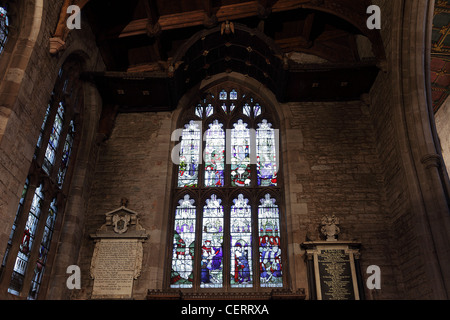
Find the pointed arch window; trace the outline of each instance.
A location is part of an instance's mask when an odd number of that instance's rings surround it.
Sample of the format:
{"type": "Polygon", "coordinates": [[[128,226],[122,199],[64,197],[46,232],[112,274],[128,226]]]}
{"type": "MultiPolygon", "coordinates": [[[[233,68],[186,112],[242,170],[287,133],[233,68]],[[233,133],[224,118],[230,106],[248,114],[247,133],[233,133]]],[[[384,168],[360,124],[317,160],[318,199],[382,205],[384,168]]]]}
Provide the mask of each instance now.
{"type": "Polygon", "coordinates": [[[173,190],[174,197],[171,225],[172,246],[168,248],[171,259],[166,281],[167,287],[193,291],[265,291],[285,287],[287,274],[284,270],[285,241],[283,232],[282,197],[282,185],[279,179],[279,138],[276,119],[268,104],[244,89],[229,84],[210,88],[181,119],[179,127],[183,128],[179,144],[179,164],[174,166],[176,179],[173,190]]]}
{"type": "Polygon", "coordinates": [[[76,134],[79,124],[82,96],[81,83],[79,79],[81,69],[81,61],[75,57],[70,57],[63,66],[60,71],[40,128],[32,163],[22,194],[11,231],[1,268],[2,281],[9,281],[8,292],[14,295],[30,299],[37,299],[44,284],[44,275],[48,268],[48,263],[54,256],[55,246],[51,244],[62,213],[64,209],[67,196],[70,177],[77,140],[76,134]]]}

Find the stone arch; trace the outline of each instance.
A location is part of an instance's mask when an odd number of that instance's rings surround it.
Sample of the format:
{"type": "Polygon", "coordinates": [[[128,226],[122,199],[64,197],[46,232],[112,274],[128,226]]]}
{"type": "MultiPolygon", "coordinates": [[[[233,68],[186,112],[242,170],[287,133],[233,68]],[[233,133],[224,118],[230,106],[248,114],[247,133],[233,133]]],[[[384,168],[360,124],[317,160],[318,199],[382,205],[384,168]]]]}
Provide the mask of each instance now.
{"type": "MultiPolygon", "coordinates": [[[[416,235],[423,265],[428,282],[427,284],[431,299],[448,299],[450,295],[450,272],[448,268],[450,261],[450,236],[448,232],[450,228],[450,218],[448,186],[448,176],[443,174],[442,156],[437,138],[430,97],[429,62],[431,44],[430,39],[433,15],[434,1],[420,0],[394,2],[393,16],[403,16],[404,20],[396,20],[392,29],[394,46],[390,63],[390,67],[393,77],[393,119],[397,126],[396,131],[398,144],[405,173],[407,189],[410,203],[410,219],[414,219],[414,229],[409,231],[416,235]]],[[[419,293],[405,292],[410,297],[420,297],[419,293]]],[[[400,269],[404,278],[406,274],[401,265],[400,269]]]]}

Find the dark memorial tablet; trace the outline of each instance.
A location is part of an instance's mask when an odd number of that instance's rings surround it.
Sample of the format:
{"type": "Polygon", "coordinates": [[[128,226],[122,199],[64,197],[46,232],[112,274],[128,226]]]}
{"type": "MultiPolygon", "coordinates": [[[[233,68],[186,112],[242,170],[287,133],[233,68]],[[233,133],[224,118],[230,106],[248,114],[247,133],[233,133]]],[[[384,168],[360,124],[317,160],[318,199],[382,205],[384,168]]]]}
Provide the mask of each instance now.
{"type": "Polygon", "coordinates": [[[318,266],[320,277],[319,277],[322,300],[355,300],[350,257],[344,250],[338,249],[321,249],[317,256],[318,266]]]}

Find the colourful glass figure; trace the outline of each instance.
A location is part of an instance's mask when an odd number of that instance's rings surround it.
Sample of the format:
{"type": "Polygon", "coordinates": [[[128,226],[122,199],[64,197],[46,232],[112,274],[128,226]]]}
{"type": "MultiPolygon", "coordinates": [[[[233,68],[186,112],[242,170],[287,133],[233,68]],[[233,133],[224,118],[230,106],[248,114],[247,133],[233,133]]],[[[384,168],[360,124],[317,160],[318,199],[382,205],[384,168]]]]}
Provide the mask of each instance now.
{"type": "Polygon", "coordinates": [[[185,195],[184,199],[180,200],[175,213],[175,224],[173,242],[172,264],[170,284],[171,288],[191,288],[194,276],[193,276],[195,240],[196,208],[194,204],[194,200],[190,199],[189,195],[185,195]]]}
{"type": "Polygon", "coordinates": [[[270,127],[273,126],[264,119],[258,126],[259,127],[256,131],[256,143],[257,165],[257,174],[258,186],[277,186],[277,158],[276,145],[275,132],[273,128],[270,127]]]}
{"type": "Polygon", "coordinates": [[[199,126],[199,124],[194,121],[190,121],[190,123],[186,125],[182,133],[182,137],[179,156],[180,156],[180,160],[178,176],[178,187],[196,187],[198,183],[198,169],[200,156],[201,136],[201,132],[199,126]]]}
{"type": "Polygon", "coordinates": [[[270,194],[266,194],[265,198],[261,199],[261,203],[258,208],[259,239],[260,265],[260,283],[261,287],[282,287],[282,263],[281,258],[282,254],[281,249],[279,208],[275,203],[275,199],[270,198],[270,194]]]}
{"type": "Polygon", "coordinates": [[[230,222],[231,256],[231,287],[252,287],[252,233],[251,210],[251,206],[247,203],[250,201],[241,194],[239,194],[237,199],[233,199],[233,203],[230,213],[230,222]]]}
{"type": "Polygon", "coordinates": [[[240,119],[234,125],[234,129],[231,130],[231,185],[240,187],[247,186],[251,185],[250,153],[250,131],[247,127],[247,124],[240,119]]]}
{"type": "Polygon", "coordinates": [[[224,185],[225,154],[225,132],[222,128],[223,125],[216,120],[211,124],[210,123],[209,128],[206,132],[205,137],[205,148],[204,152],[205,166],[205,187],[220,187],[224,185]]]}
{"type": "Polygon", "coordinates": [[[202,234],[201,276],[200,288],[221,288],[223,285],[223,239],[224,214],[223,207],[221,204],[222,200],[213,194],[210,199],[206,199],[206,204],[203,209],[202,234]]]}

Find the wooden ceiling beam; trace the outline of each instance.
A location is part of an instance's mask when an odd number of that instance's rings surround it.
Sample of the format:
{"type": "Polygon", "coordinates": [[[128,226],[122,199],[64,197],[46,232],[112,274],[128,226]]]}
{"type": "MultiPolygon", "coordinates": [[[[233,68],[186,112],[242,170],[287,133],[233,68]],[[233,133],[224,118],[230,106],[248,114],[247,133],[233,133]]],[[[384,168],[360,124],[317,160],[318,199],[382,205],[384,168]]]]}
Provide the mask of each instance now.
{"type": "MultiPolygon", "coordinates": [[[[271,12],[281,12],[300,8],[306,4],[310,4],[312,0],[279,0],[275,2],[272,0],[258,0],[221,6],[215,13],[218,22],[222,22],[228,20],[235,20],[259,15],[258,10],[263,3],[267,8],[271,7],[271,12]]],[[[205,16],[210,16],[214,14],[211,0],[204,0],[204,9],[180,13],[165,15],[159,17],[159,23],[162,30],[168,30],[203,25],[205,21],[205,16]]],[[[120,33],[114,32],[108,33],[107,38],[111,39],[118,38],[122,38],[144,34],[148,23],[148,19],[139,19],[131,21],[128,25],[124,26],[120,33]]]]}

